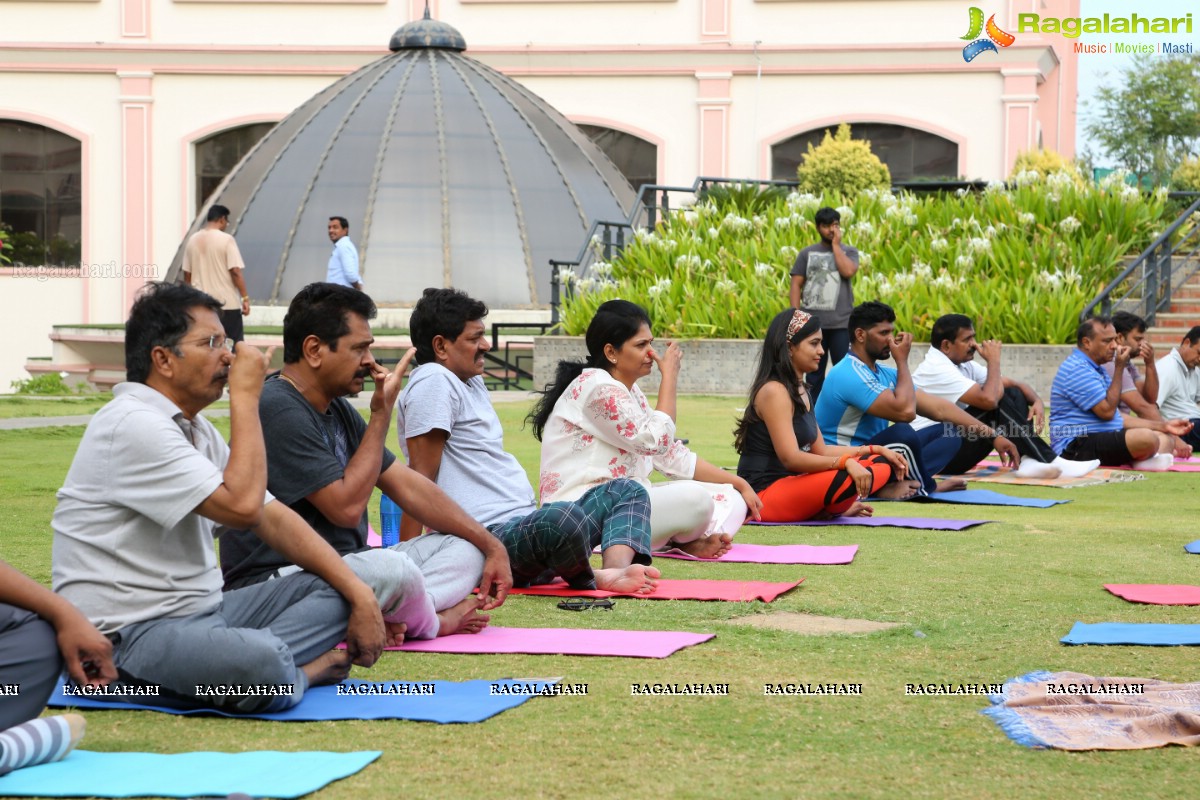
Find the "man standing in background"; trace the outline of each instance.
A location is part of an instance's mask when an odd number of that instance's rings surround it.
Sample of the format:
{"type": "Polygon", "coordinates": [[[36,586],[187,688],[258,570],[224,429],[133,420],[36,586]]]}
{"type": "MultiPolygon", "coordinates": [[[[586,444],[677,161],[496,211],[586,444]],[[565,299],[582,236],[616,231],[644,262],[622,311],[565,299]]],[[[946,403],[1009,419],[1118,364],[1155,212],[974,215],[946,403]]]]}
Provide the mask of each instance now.
{"type": "Polygon", "coordinates": [[[363,285],[359,272],[359,262],[357,250],[348,235],[348,221],[345,217],[335,216],[329,218],[328,235],[334,246],[328,264],[326,282],[333,283],[362,290],[363,285]]]}
{"type": "Polygon", "coordinates": [[[235,342],[244,340],[243,317],[250,313],[250,301],[242,273],[244,264],[234,237],[226,232],[230,212],[227,207],[217,204],[210,208],[206,217],[206,225],[189,239],[184,252],[182,267],[185,283],[193,286],[220,301],[222,305],[220,317],[227,338],[235,342]]]}
{"type": "Polygon", "coordinates": [[[814,403],[819,395],[828,363],[838,364],[849,350],[848,320],[855,303],[850,280],[859,268],[859,250],[842,242],[839,212],[831,207],[823,207],[816,212],[814,219],[821,241],[800,250],[791,272],[790,304],[811,314],[819,320],[824,336],[824,351],[816,370],[807,376],[814,403]]]}

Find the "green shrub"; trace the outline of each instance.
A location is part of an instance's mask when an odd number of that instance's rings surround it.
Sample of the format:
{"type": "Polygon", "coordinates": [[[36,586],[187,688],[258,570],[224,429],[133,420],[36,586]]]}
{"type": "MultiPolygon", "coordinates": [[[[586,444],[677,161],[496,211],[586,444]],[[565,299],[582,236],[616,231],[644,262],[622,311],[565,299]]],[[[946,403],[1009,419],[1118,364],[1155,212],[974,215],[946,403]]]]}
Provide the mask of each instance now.
{"type": "Polygon", "coordinates": [[[839,207],[845,241],[861,250],[861,266],[853,282],[856,301],[878,299],[895,307],[900,327],[927,341],[934,318],[949,312],[973,315],[979,335],[1012,343],[1072,343],[1079,312],[1119,270],[1122,256],[1142,251],[1165,225],[1166,191],[1144,193],[1117,177],[1097,185],[1077,182],[1073,173],[1052,173],[1044,179],[1028,179],[1009,188],[996,182],[980,193],[894,194],[888,189],[863,191],[846,205],[836,196],[794,192],[763,205],[757,194],[753,214],[709,199],[673,212],[652,231],[640,231],[612,263],[596,262],[584,278],[562,272],[568,287],[560,313],[567,334],[583,334],[599,303],[617,296],[644,305],[651,314],[656,334],[663,337],[761,338],[771,317],[788,305],[789,272],[799,249],[818,240],[812,214],[823,205],[839,207]]]}
{"type": "Polygon", "coordinates": [[[871,151],[869,141],[851,139],[851,127],[844,123],[838,126],[836,134],[832,136],[826,131],[821,144],[815,148],[810,144],[797,171],[801,191],[817,195],[839,194],[844,197],[852,197],[864,189],[888,189],[891,184],[890,170],[871,151]]]}
{"type": "Polygon", "coordinates": [[[1079,174],[1077,165],[1057,152],[1052,150],[1038,149],[1019,153],[1010,175],[1010,180],[1014,180],[1023,173],[1037,173],[1038,178],[1044,179],[1049,175],[1058,173],[1079,174]]]}
{"type": "Polygon", "coordinates": [[[73,391],[65,382],[59,373],[43,373],[27,379],[11,381],[11,386],[16,394],[29,395],[38,395],[61,396],[72,395],[73,391]]]}
{"type": "Polygon", "coordinates": [[[1200,191],[1200,158],[1187,158],[1178,165],[1172,174],[1171,184],[1173,191],[1200,191]]]}

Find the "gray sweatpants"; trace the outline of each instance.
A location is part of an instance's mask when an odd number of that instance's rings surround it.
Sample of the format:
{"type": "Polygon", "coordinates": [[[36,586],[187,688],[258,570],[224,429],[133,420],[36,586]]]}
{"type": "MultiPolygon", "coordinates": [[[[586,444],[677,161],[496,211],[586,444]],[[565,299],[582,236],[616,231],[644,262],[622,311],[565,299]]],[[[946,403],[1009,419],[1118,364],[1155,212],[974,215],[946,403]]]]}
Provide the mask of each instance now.
{"type": "Polygon", "coordinates": [[[0,732],[32,719],[40,715],[54,689],[63,666],[54,628],[39,616],[27,610],[0,603],[0,685],[5,696],[0,701],[0,732]],[[11,691],[8,686],[17,686],[11,691]]]}
{"type": "MultiPolygon", "coordinates": [[[[374,591],[386,622],[407,624],[406,639],[435,639],[439,628],[437,613],[451,607],[464,599],[479,585],[485,557],[474,545],[456,536],[431,532],[385,549],[372,549],[344,556],[344,560],[356,575],[374,591]]],[[[301,569],[293,564],[278,571],[280,576],[295,574],[301,569]]]]}
{"type": "Polygon", "coordinates": [[[302,573],[225,592],[221,604],[208,613],[182,617],[167,617],[126,626],[114,635],[114,659],[123,683],[159,685],[162,696],[130,698],[155,705],[214,706],[226,711],[246,713],[283,710],[299,703],[309,683],[300,668],[331,649],[345,637],[350,607],[338,592],[318,576],[302,573]],[[240,686],[293,686],[292,695],[204,695],[205,687],[240,686]]]}

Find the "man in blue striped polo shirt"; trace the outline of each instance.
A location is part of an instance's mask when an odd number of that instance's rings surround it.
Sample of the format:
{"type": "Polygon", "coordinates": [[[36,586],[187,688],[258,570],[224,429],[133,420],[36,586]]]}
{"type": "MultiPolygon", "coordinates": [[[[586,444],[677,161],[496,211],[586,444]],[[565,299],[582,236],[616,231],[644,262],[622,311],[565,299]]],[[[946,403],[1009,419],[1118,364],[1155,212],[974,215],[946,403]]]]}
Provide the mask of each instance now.
{"type": "Polygon", "coordinates": [[[1099,459],[1103,466],[1132,465],[1139,470],[1164,471],[1173,464],[1173,437],[1186,435],[1193,426],[1186,420],[1153,420],[1122,414],[1119,409],[1121,383],[1110,378],[1102,365],[1114,360],[1114,374],[1122,374],[1131,356],[1131,348],[1118,345],[1116,330],[1108,317],[1095,317],[1082,322],[1077,330],[1077,346],[1060,367],[1053,381],[1051,393],[1051,446],[1059,455],[1072,460],[1099,459]]]}

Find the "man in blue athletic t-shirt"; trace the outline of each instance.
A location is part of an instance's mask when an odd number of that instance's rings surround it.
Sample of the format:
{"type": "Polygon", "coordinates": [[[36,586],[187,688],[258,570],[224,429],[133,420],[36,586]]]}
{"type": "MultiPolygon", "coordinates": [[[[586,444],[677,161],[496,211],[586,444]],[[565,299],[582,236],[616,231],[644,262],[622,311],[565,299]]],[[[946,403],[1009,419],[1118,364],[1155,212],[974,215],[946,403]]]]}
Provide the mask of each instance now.
{"type": "Polygon", "coordinates": [[[911,333],[895,334],[895,314],[891,306],[871,300],[853,308],[848,325],[851,341],[849,355],[830,370],[814,410],[823,438],[829,444],[856,446],[864,444],[882,444],[900,452],[908,459],[910,480],[886,485],[876,496],[903,499],[919,494],[965,488],[962,479],[951,479],[938,484],[932,478],[956,455],[965,434],[995,436],[995,447],[1003,459],[1016,465],[1018,457],[1014,444],[980,421],[946,400],[920,392],[914,388],[907,361],[912,342],[911,333]],[[910,424],[919,410],[922,415],[946,423],[915,431],[910,424]],[[896,355],[895,368],[877,363],[896,355]]]}

